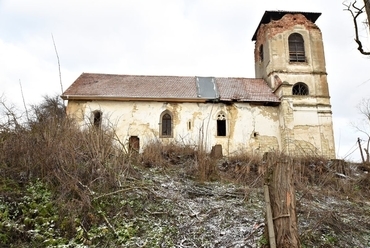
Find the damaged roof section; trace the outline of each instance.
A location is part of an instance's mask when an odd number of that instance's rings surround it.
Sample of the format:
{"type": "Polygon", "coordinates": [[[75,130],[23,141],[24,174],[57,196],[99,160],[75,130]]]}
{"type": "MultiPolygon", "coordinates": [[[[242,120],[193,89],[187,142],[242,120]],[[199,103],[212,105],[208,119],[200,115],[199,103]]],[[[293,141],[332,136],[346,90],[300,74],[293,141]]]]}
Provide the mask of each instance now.
{"type": "Polygon", "coordinates": [[[186,102],[206,102],[210,101],[235,102],[258,102],[274,104],[279,104],[280,100],[271,90],[263,79],[212,77],[190,77],[168,76],[148,76],[84,73],[60,96],[65,100],[117,100],[140,101],[163,101],[186,102]]]}
{"type": "Polygon", "coordinates": [[[214,99],[218,99],[219,96],[218,93],[214,77],[196,77],[196,81],[197,91],[198,97],[203,98],[214,99]]]}
{"type": "Polygon", "coordinates": [[[252,38],[252,41],[255,41],[257,38],[257,34],[258,30],[262,24],[270,23],[271,21],[276,20],[280,20],[284,15],[289,14],[301,14],[305,16],[307,20],[312,21],[310,22],[315,23],[318,18],[320,17],[321,13],[315,12],[310,12],[290,11],[265,11],[265,12],[254,34],[252,38]]]}

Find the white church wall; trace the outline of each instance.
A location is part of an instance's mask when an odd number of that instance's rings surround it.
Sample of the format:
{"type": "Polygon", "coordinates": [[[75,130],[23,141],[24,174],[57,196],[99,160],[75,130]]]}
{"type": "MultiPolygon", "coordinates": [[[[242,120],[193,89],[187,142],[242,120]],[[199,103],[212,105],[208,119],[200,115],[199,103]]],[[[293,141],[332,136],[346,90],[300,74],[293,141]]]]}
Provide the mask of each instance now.
{"type": "Polygon", "coordinates": [[[159,141],[165,143],[174,143],[180,145],[188,145],[196,147],[201,146],[209,152],[214,144],[222,145],[224,155],[229,155],[241,152],[257,153],[262,155],[265,151],[280,150],[280,136],[278,116],[278,107],[255,105],[251,105],[248,103],[236,103],[228,105],[221,103],[174,103],[131,101],[122,102],[116,101],[94,101],[79,103],[70,101],[68,105],[68,112],[76,117],[82,126],[93,122],[92,118],[94,111],[101,111],[103,119],[102,125],[112,127],[115,129],[118,136],[124,144],[128,145],[128,141],[131,136],[137,136],[140,140],[140,151],[142,152],[146,145],[154,141],[159,141]],[[160,116],[167,109],[172,115],[173,134],[171,138],[162,138],[160,134],[160,116]],[[217,119],[219,113],[223,113],[226,118],[226,136],[217,136],[217,119]]]}

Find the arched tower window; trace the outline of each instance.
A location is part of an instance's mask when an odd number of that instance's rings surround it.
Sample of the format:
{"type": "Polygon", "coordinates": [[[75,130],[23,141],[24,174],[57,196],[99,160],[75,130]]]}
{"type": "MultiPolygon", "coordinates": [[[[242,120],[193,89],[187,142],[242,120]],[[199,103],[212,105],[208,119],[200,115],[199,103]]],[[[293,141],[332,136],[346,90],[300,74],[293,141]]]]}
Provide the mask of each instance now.
{"type": "Polygon", "coordinates": [[[304,43],[303,36],[297,33],[294,33],[290,35],[288,39],[289,45],[289,56],[290,62],[305,62],[306,60],[305,56],[304,43]]]}
{"type": "Polygon", "coordinates": [[[309,94],[309,90],[307,85],[301,82],[299,82],[295,84],[292,89],[292,94],[295,95],[307,95],[309,94]]]}
{"type": "Polygon", "coordinates": [[[173,134],[172,127],[172,116],[171,112],[170,112],[166,110],[161,114],[160,121],[160,136],[163,137],[172,137],[172,132],[173,134]]]}
{"type": "Polygon", "coordinates": [[[92,112],[92,123],[95,127],[99,128],[101,127],[102,119],[102,114],[104,113],[100,112],[102,111],[96,110],[92,112]]]}
{"type": "Polygon", "coordinates": [[[220,112],[217,116],[217,136],[226,136],[226,114],[222,112],[220,112]]]}

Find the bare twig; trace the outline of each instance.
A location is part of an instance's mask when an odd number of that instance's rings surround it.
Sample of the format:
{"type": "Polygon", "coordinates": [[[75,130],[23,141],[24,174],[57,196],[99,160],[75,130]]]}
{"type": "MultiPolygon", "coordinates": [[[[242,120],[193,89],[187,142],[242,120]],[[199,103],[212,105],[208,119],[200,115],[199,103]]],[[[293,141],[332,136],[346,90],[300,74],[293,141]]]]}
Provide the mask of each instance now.
{"type": "Polygon", "coordinates": [[[116,231],[115,229],[111,224],[105,215],[103,213],[100,215],[102,215],[109,228],[110,228],[116,237],[120,237],[119,236],[116,231]]]}
{"type": "Polygon", "coordinates": [[[5,110],[5,114],[7,117],[8,118],[7,123],[9,127],[12,126],[17,129],[23,128],[22,127],[18,122],[18,118],[16,115],[15,111],[10,106],[8,107],[5,102],[5,97],[2,95],[0,98],[0,106],[2,106],[5,110]]]}
{"type": "Polygon", "coordinates": [[[359,37],[359,33],[358,29],[357,18],[363,13],[363,9],[366,7],[364,6],[361,8],[360,8],[355,5],[358,2],[356,1],[355,1],[351,4],[346,5],[344,2],[343,5],[347,7],[345,10],[350,12],[352,16],[354,24],[355,32],[355,39],[354,39],[358,46],[358,48],[357,48],[360,52],[362,54],[366,55],[370,55],[370,52],[364,51],[362,43],[359,37]]]}
{"type": "Polygon", "coordinates": [[[62,95],[64,91],[63,88],[61,73],[60,64],[59,56],[57,50],[55,42],[53,35],[54,34],[51,34],[53,42],[54,48],[56,53],[58,65],[59,75],[60,83],[61,91],[62,95]]]}
{"type": "Polygon", "coordinates": [[[92,200],[95,200],[108,196],[123,192],[132,190],[137,189],[144,189],[148,190],[148,188],[143,186],[144,187],[131,187],[119,190],[112,192],[107,193],[96,197],[92,200]]]}
{"type": "Polygon", "coordinates": [[[25,101],[24,94],[23,95],[23,90],[20,78],[19,81],[21,93],[22,98],[24,107],[25,109],[27,121],[29,122],[29,116],[25,101]]]}

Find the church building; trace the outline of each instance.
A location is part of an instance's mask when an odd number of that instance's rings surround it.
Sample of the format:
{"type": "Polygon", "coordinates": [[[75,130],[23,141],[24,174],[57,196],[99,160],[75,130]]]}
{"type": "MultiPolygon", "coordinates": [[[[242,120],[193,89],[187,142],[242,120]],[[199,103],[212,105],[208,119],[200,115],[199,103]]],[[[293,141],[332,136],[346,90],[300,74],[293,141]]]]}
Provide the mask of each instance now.
{"type": "Polygon", "coordinates": [[[131,75],[120,75],[89,73],[83,73],[61,96],[64,100],[68,100],[67,114],[76,119],[81,126],[91,124],[99,128],[114,128],[120,141],[128,147],[141,151],[152,142],[160,142],[167,144],[188,145],[209,151],[216,145],[222,146],[222,153],[227,156],[243,153],[261,154],[274,151],[292,155],[314,155],[335,158],[335,152],[331,109],[322,36],[321,32],[315,22],[321,14],[308,12],[266,11],[263,16],[252,38],[255,43],[254,57],[255,63],[255,78],[200,77],[131,75]]]}

